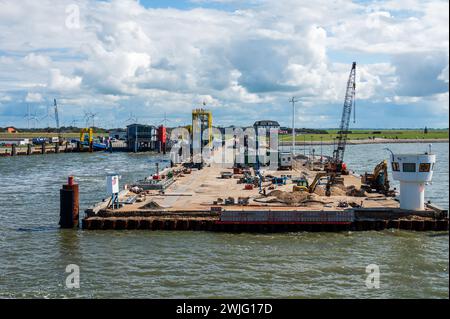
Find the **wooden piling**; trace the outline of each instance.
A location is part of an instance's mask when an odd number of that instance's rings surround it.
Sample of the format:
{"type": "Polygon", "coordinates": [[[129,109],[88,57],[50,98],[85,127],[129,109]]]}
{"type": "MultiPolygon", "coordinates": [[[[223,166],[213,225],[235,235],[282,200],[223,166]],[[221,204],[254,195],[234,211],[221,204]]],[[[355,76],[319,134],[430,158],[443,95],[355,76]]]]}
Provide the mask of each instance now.
{"type": "Polygon", "coordinates": [[[11,156],[16,156],[17,154],[17,149],[15,144],[12,144],[11,147],[11,156]]]}

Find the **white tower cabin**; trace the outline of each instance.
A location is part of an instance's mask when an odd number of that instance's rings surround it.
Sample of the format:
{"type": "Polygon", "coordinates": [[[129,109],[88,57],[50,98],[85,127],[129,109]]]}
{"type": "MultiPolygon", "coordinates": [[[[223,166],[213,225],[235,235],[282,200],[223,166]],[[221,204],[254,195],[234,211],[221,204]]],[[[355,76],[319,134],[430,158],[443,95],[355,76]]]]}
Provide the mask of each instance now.
{"type": "Polygon", "coordinates": [[[424,210],[424,196],[425,184],[431,183],[436,158],[435,154],[431,154],[431,146],[430,151],[422,154],[392,154],[391,161],[393,176],[394,180],[398,180],[400,183],[400,208],[410,210],[424,210]]]}

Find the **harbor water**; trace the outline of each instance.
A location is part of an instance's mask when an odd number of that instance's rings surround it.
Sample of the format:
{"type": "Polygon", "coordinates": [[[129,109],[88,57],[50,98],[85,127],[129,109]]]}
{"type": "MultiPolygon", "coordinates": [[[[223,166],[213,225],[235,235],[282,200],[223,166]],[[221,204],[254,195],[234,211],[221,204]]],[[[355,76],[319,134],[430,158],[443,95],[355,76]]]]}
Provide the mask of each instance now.
{"type": "MultiPolygon", "coordinates": [[[[203,232],[139,231],[88,231],[59,229],[59,190],[69,175],[74,175],[80,186],[80,208],[82,217],[84,208],[108,196],[105,192],[105,175],[115,172],[121,176],[121,185],[154,173],[156,162],[168,160],[160,155],[121,153],[73,153],[0,158],[0,298],[209,298],[232,297],[347,298],[449,298],[449,243],[448,232],[414,232],[391,230],[377,232],[313,233],[239,234],[203,232]],[[80,267],[80,287],[73,289],[66,288],[66,267],[72,263],[80,267]],[[377,265],[380,271],[379,288],[367,288],[366,283],[368,265],[377,265]]],[[[397,153],[426,151],[428,144],[370,144],[366,145],[348,145],[345,157],[349,168],[359,173],[372,170],[377,163],[389,157],[386,147],[397,153]]],[[[448,210],[449,202],[449,144],[436,142],[432,147],[438,158],[432,184],[426,187],[426,199],[448,210]]],[[[330,146],[323,146],[323,154],[330,154],[330,146]]],[[[315,154],[320,156],[320,146],[315,145],[315,154]]]]}

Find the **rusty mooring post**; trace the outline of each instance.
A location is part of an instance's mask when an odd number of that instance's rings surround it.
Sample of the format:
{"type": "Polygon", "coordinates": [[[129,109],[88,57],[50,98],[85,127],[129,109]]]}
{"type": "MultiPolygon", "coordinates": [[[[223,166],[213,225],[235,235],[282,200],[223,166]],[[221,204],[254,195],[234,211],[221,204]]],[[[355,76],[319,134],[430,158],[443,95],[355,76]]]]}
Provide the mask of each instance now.
{"type": "Polygon", "coordinates": [[[74,176],[69,176],[67,184],[63,186],[60,190],[60,220],[59,224],[61,228],[73,228],[79,226],[79,189],[78,184],[74,183],[74,176]]]}

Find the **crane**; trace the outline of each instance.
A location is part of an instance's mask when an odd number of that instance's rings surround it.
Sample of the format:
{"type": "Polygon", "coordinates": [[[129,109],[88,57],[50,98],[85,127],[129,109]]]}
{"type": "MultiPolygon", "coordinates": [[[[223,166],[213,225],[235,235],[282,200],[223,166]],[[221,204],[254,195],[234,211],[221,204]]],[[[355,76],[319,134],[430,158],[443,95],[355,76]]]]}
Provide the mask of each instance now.
{"type": "Polygon", "coordinates": [[[57,128],[59,142],[61,142],[60,126],[59,121],[58,108],[56,98],[54,100],[54,109],[56,125],[56,130],[57,128]]]}
{"type": "Polygon", "coordinates": [[[340,126],[337,138],[337,146],[333,152],[333,156],[331,160],[326,167],[326,171],[345,174],[347,171],[345,166],[343,162],[347,139],[352,107],[354,108],[355,104],[356,75],[356,62],[353,62],[349,77],[347,82],[347,86],[345,98],[343,108],[340,126]]]}

